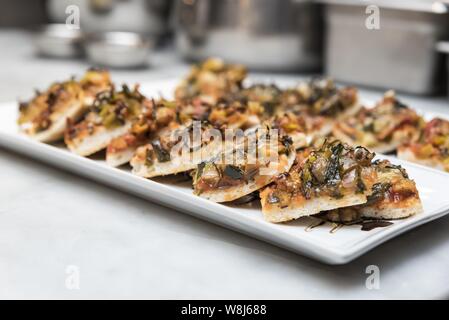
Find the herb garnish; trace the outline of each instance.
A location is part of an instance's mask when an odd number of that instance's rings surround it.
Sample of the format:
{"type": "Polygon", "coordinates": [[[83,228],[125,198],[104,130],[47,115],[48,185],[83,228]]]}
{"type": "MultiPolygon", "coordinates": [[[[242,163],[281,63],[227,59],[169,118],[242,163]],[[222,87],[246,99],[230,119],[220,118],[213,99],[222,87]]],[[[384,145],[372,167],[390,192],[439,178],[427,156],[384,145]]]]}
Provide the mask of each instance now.
{"type": "Polygon", "coordinates": [[[244,172],[239,168],[235,166],[231,165],[227,165],[224,170],[223,173],[224,175],[236,180],[242,179],[244,176],[244,172]]]}
{"type": "Polygon", "coordinates": [[[170,161],[170,153],[164,149],[163,149],[159,140],[156,140],[151,143],[152,147],[153,145],[153,151],[154,149],[157,158],[159,162],[165,162],[170,161]]]}

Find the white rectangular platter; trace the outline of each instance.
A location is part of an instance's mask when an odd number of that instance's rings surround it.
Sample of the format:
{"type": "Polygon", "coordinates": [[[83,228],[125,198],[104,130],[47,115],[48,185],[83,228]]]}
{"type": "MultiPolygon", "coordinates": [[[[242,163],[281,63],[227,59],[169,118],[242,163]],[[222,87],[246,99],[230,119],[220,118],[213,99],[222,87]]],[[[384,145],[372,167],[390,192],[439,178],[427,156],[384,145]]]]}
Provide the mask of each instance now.
{"type": "MultiPolygon", "coordinates": [[[[406,231],[443,216],[449,213],[449,199],[446,188],[449,183],[449,174],[396,159],[391,157],[392,162],[402,165],[416,182],[424,207],[424,213],[408,219],[395,221],[391,226],[361,232],[359,225],[345,226],[336,232],[330,233],[333,227],[329,222],[314,229],[307,228],[314,219],[308,218],[284,224],[274,224],[264,221],[258,204],[254,203],[238,206],[233,206],[214,203],[193,195],[190,185],[175,178],[148,180],[132,175],[128,168],[112,168],[107,166],[104,161],[74,155],[61,146],[55,146],[36,142],[18,133],[16,124],[17,112],[17,102],[0,104],[0,146],[41,161],[149,200],[212,222],[320,261],[331,264],[342,264],[347,263],[386,241],[406,231]]],[[[174,81],[161,81],[163,82],[147,83],[141,87],[144,94],[151,96],[159,95],[170,96],[174,81]]]]}

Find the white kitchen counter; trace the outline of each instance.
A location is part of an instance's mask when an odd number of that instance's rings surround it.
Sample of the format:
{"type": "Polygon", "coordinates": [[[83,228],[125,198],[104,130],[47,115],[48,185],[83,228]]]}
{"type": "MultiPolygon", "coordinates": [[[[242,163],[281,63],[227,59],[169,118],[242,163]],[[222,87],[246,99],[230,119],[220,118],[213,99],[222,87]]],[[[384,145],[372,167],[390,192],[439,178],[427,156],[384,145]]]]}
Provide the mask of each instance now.
{"type": "MultiPolygon", "coordinates": [[[[416,229],[390,241],[351,263],[343,266],[328,266],[211,224],[58,170],[0,148],[0,266],[0,298],[250,298],[321,299],[336,298],[449,298],[449,216],[416,229]],[[380,269],[380,289],[368,290],[365,285],[367,265],[377,265],[380,269]],[[79,290],[65,284],[67,279],[75,279],[72,271],[79,272],[79,290]]],[[[29,36],[21,32],[3,31],[0,36],[0,102],[30,97],[33,88],[45,87],[52,80],[63,79],[72,74],[80,74],[89,66],[83,61],[58,61],[36,58],[33,54],[29,36]]],[[[153,68],[142,71],[113,71],[113,77],[118,82],[143,81],[184,74],[188,67],[176,61],[174,54],[166,51],[155,55],[153,68]]],[[[427,99],[405,96],[405,101],[416,107],[442,112],[449,107],[445,98],[427,99]]],[[[369,97],[380,98],[380,92],[363,92],[369,97]]]]}

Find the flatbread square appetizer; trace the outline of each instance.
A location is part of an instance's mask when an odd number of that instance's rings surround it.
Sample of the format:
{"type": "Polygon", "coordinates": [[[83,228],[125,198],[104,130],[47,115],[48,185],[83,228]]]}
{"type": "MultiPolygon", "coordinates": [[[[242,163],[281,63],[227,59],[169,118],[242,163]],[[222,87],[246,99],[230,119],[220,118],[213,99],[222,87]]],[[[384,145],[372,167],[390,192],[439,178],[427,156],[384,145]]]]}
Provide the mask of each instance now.
{"type": "Polygon", "coordinates": [[[414,140],[420,135],[420,128],[424,125],[424,120],[413,110],[399,101],[396,97],[394,91],[388,91],[380,102],[373,108],[363,108],[355,115],[335,123],[332,133],[334,137],[353,146],[362,145],[374,152],[387,153],[395,151],[398,146],[408,141],[414,140]]]}
{"type": "Polygon", "coordinates": [[[298,151],[295,163],[290,171],[277,177],[273,183],[260,192],[263,216],[266,220],[272,222],[282,222],[316,214],[322,211],[362,204],[367,202],[367,198],[372,192],[372,187],[377,180],[377,174],[372,162],[374,154],[362,147],[353,148],[338,141],[326,142],[318,149],[308,148],[298,151]]]}
{"type": "Polygon", "coordinates": [[[75,123],[69,118],[67,129],[65,133],[65,142],[68,148],[73,152],[82,156],[89,156],[107,147],[112,140],[128,132],[131,128],[138,120],[142,114],[150,114],[153,107],[152,101],[145,98],[139,91],[137,85],[132,91],[124,84],[121,91],[117,91],[113,88],[98,95],[95,100],[91,110],[81,122],[75,123]]]}
{"type": "Polygon", "coordinates": [[[297,148],[306,146],[311,140],[325,136],[331,133],[334,123],[346,118],[354,114],[360,109],[360,105],[358,101],[358,94],[355,88],[349,87],[338,89],[330,79],[324,79],[318,78],[306,83],[301,84],[297,88],[289,89],[283,91],[280,104],[275,107],[275,114],[272,120],[274,127],[278,128],[282,133],[292,137],[295,147],[297,148]]]}
{"type": "Polygon", "coordinates": [[[414,141],[413,140],[399,147],[397,151],[397,156],[401,159],[410,161],[444,171],[449,172],[449,121],[439,118],[435,118],[426,124],[419,137],[419,138],[414,141]]]}
{"type": "Polygon", "coordinates": [[[273,133],[272,129],[260,127],[256,129],[249,131],[244,138],[242,143],[237,145],[233,150],[225,150],[220,156],[204,162],[199,165],[193,175],[194,193],[199,196],[215,202],[227,202],[236,200],[262,188],[271,182],[278,175],[288,171],[292,165],[295,157],[294,149],[292,147],[290,138],[285,136],[281,137],[273,133]]]}
{"type": "Polygon", "coordinates": [[[180,125],[179,123],[173,122],[159,134],[149,143],[138,148],[130,162],[133,174],[147,178],[176,174],[193,170],[201,162],[217,156],[223,151],[223,133],[209,123],[196,121],[188,125],[180,125]]]}
{"type": "Polygon", "coordinates": [[[387,160],[377,160],[374,164],[377,172],[378,178],[372,189],[372,194],[368,196],[366,203],[358,206],[341,208],[322,213],[318,216],[324,219],[334,222],[346,224],[350,224],[359,222],[365,219],[384,220],[390,220],[406,218],[421,213],[423,210],[422,205],[416,185],[414,181],[410,179],[405,169],[400,166],[394,165],[387,160]]]}
{"type": "Polygon", "coordinates": [[[279,113],[272,118],[273,127],[278,129],[282,135],[288,135],[292,140],[295,149],[306,147],[311,144],[313,140],[322,137],[326,137],[329,133],[329,127],[326,120],[322,117],[316,117],[305,114],[300,114],[290,111],[284,111],[286,112],[279,113]]]}
{"type": "Polygon", "coordinates": [[[183,101],[182,103],[178,103],[178,119],[180,123],[185,124],[192,120],[207,121],[214,126],[223,130],[228,129],[240,129],[244,130],[261,125],[267,118],[265,109],[262,103],[257,101],[248,101],[244,99],[235,99],[223,98],[219,99],[217,103],[211,104],[200,98],[193,98],[195,99],[183,101]]]}
{"type": "Polygon", "coordinates": [[[106,161],[108,165],[115,167],[128,163],[134,155],[138,147],[148,143],[159,134],[164,131],[170,130],[174,126],[179,126],[176,122],[177,117],[176,108],[176,102],[161,99],[157,101],[151,100],[151,107],[149,102],[148,107],[144,109],[137,119],[132,125],[128,132],[118,137],[111,140],[106,149],[106,161]]]}
{"type": "Polygon", "coordinates": [[[283,91],[277,86],[273,84],[266,84],[256,83],[242,89],[237,95],[237,99],[241,100],[258,102],[262,104],[268,113],[273,114],[276,108],[281,104],[283,91]]]}
{"type": "Polygon", "coordinates": [[[177,87],[175,91],[175,98],[182,101],[190,99],[195,97],[199,97],[211,104],[215,104],[218,100],[226,95],[237,92],[242,89],[242,81],[246,78],[247,72],[246,67],[239,65],[225,64],[223,60],[216,58],[210,58],[197,65],[193,66],[189,74],[177,87]]]}
{"type": "Polygon", "coordinates": [[[19,106],[19,115],[18,122],[20,130],[35,140],[43,142],[52,142],[62,139],[67,123],[68,118],[76,120],[80,118],[88,109],[97,94],[101,92],[109,89],[111,85],[109,73],[107,71],[92,69],[87,71],[83,78],[79,81],[72,79],[62,82],[57,82],[53,84],[44,92],[36,92],[36,96],[28,102],[22,102],[19,106]]]}
{"type": "Polygon", "coordinates": [[[231,102],[220,102],[216,105],[212,107],[208,116],[208,121],[218,127],[225,129],[248,129],[256,127],[262,124],[265,119],[264,115],[265,113],[264,109],[261,103],[254,101],[243,102],[239,101],[233,101],[231,102]]]}

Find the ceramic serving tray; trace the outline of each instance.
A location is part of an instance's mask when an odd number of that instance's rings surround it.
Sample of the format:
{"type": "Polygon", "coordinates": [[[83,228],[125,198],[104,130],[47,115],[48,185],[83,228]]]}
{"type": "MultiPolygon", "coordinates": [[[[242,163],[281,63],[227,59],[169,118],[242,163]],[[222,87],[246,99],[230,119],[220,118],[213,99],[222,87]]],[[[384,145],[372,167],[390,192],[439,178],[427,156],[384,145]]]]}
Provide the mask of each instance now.
{"type": "MultiPolygon", "coordinates": [[[[60,168],[97,181],[143,198],[175,209],[209,221],[323,262],[331,264],[345,264],[386,241],[402,233],[443,216],[449,213],[449,199],[446,188],[449,183],[449,174],[393,158],[389,159],[394,163],[402,165],[416,182],[423,204],[424,212],[411,218],[395,221],[392,225],[367,231],[361,231],[360,225],[345,226],[339,229],[330,223],[311,228],[318,221],[313,218],[305,218],[285,224],[274,224],[264,221],[257,201],[238,206],[217,204],[193,195],[191,185],[178,177],[165,178],[150,180],[132,175],[127,167],[117,169],[107,166],[104,161],[91,158],[84,158],[71,153],[61,145],[50,145],[34,141],[18,133],[16,122],[17,116],[17,102],[0,104],[0,146],[60,168]]],[[[163,95],[169,97],[177,80],[173,79],[141,85],[142,92],[149,96],[163,95]]]]}

